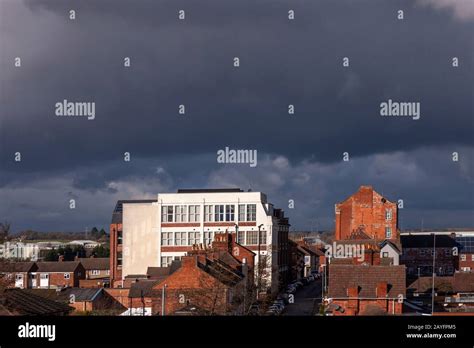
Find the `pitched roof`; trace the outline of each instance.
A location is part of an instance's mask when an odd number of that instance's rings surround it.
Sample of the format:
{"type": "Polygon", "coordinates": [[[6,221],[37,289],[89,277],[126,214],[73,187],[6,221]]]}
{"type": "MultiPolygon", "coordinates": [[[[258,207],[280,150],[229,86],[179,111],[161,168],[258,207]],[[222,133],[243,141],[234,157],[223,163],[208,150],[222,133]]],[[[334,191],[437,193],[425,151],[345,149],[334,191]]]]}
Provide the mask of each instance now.
{"type": "Polygon", "coordinates": [[[1,296],[4,300],[2,304],[5,307],[10,311],[14,311],[22,315],[51,315],[66,314],[73,310],[73,308],[63,303],[42,297],[21,289],[7,289],[1,296]]]}
{"type": "MultiPolygon", "coordinates": [[[[431,293],[432,289],[433,279],[431,276],[422,276],[412,280],[411,279],[407,287],[407,292],[431,293]]],[[[449,276],[447,277],[434,277],[435,282],[434,287],[437,292],[453,292],[454,277],[449,276]]]]}
{"type": "Polygon", "coordinates": [[[110,268],[110,259],[108,258],[94,258],[90,257],[92,258],[79,258],[78,261],[80,261],[83,266],[84,266],[85,270],[109,270],[110,268]]]}
{"type": "Polygon", "coordinates": [[[454,275],[454,282],[453,287],[455,292],[474,292],[474,273],[466,272],[456,272],[454,275]]]}
{"type": "Polygon", "coordinates": [[[68,288],[63,290],[58,293],[58,299],[63,300],[69,301],[69,300],[73,294],[75,302],[92,301],[103,292],[103,288],[68,288]]]}
{"type": "Polygon", "coordinates": [[[358,287],[359,289],[358,297],[376,297],[376,289],[379,282],[388,282],[388,298],[395,298],[402,293],[405,297],[406,287],[405,266],[372,266],[331,264],[329,267],[329,296],[335,298],[347,298],[347,288],[358,287]]]}
{"type": "Polygon", "coordinates": [[[151,279],[155,279],[153,280],[159,279],[161,280],[172,274],[178,269],[181,267],[181,261],[175,260],[173,260],[170,266],[166,267],[148,267],[147,270],[147,276],[151,279]]]}
{"type": "Polygon", "coordinates": [[[35,263],[36,262],[0,262],[0,272],[29,272],[34,271],[37,267],[35,263]]]}
{"type": "Polygon", "coordinates": [[[36,263],[38,267],[37,271],[40,272],[73,272],[81,265],[79,261],[46,261],[44,262],[38,262],[36,263]]]}
{"type": "Polygon", "coordinates": [[[153,286],[157,284],[162,280],[151,280],[145,279],[147,280],[140,280],[132,284],[128,296],[132,298],[149,297],[153,296],[159,293],[159,291],[154,291],[153,286]]]}
{"type": "Polygon", "coordinates": [[[24,291],[30,294],[36,295],[47,299],[67,303],[70,301],[71,295],[74,295],[75,301],[91,301],[103,291],[103,288],[67,288],[60,291],[58,291],[55,289],[24,289],[24,291]]]}
{"type": "Polygon", "coordinates": [[[388,245],[392,247],[397,253],[401,254],[401,252],[402,248],[400,244],[394,241],[386,239],[380,243],[380,246],[381,250],[384,246],[388,245]]]}
{"type": "Polygon", "coordinates": [[[230,286],[234,286],[240,282],[244,277],[240,272],[232,268],[224,262],[218,259],[212,260],[206,259],[204,263],[198,262],[198,267],[205,271],[207,273],[215,278],[225,285],[230,286]]]}

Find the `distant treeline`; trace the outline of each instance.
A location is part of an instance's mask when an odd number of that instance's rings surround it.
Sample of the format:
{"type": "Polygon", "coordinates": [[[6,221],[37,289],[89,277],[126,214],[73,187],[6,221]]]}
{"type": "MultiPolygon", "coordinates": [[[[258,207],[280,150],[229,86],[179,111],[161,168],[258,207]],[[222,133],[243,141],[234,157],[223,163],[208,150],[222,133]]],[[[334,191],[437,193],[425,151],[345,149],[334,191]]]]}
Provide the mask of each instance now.
{"type": "Polygon", "coordinates": [[[41,232],[30,230],[23,231],[16,234],[12,237],[16,238],[20,238],[25,241],[30,240],[76,240],[87,239],[104,242],[108,241],[108,236],[107,232],[103,229],[99,230],[95,227],[91,231],[85,232],[41,232]]]}

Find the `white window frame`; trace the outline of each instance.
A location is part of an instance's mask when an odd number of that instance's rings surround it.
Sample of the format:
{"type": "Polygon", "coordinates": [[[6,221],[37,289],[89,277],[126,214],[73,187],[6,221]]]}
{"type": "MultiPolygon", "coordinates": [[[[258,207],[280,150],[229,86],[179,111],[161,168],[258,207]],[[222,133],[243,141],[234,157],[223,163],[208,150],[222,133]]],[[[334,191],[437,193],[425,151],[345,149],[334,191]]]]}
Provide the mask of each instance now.
{"type": "Polygon", "coordinates": [[[466,261],[467,259],[466,254],[461,254],[461,261],[466,261]]]}
{"type": "Polygon", "coordinates": [[[247,220],[246,221],[252,222],[256,221],[256,204],[247,204],[246,209],[246,216],[247,220]]]}
{"type": "Polygon", "coordinates": [[[178,246],[184,246],[188,245],[187,242],[187,233],[185,232],[174,232],[174,237],[175,245],[178,246]]]}
{"type": "Polygon", "coordinates": [[[178,222],[176,223],[183,222],[188,222],[187,219],[187,206],[185,205],[175,205],[174,207],[174,211],[175,215],[174,222],[178,222]]]}
{"type": "Polygon", "coordinates": [[[165,205],[167,206],[162,206],[162,222],[166,223],[169,222],[175,222],[173,221],[174,217],[174,207],[169,205],[165,205]]]}
{"type": "Polygon", "coordinates": [[[210,245],[212,242],[214,238],[214,232],[212,231],[205,231],[204,234],[204,240],[203,240],[205,245],[210,245]]]}
{"type": "Polygon", "coordinates": [[[70,273],[64,273],[64,279],[70,279],[70,273]]]}
{"type": "Polygon", "coordinates": [[[246,221],[246,205],[244,204],[239,204],[238,207],[238,221],[246,221]]]}
{"type": "Polygon", "coordinates": [[[387,238],[388,239],[392,237],[392,228],[390,226],[386,226],[385,229],[385,238],[387,238]]]}
{"type": "Polygon", "coordinates": [[[196,232],[192,231],[194,232],[188,232],[188,245],[192,245],[200,243],[200,232],[196,232]]]}
{"type": "Polygon", "coordinates": [[[235,205],[226,205],[225,208],[225,221],[235,221],[235,205]]]}
{"type": "Polygon", "coordinates": [[[204,208],[204,212],[205,222],[214,222],[214,206],[212,205],[205,205],[204,208]]]}
{"type": "Polygon", "coordinates": [[[214,205],[214,218],[216,222],[224,222],[225,220],[225,205],[221,204],[217,204],[219,205],[214,205]]]}
{"type": "Polygon", "coordinates": [[[200,222],[200,206],[198,205],[190,205],[188,206],[189,214],[189,222],[200,222]]]}
{"type": "Polygon", "coordinates": [[[247,231],[246,236],[246,245],[258,245],[258,231],[247,231]]]}
{"type": "Polygon", "coordinates": [[[385,220],[387,221],[391,221],[392,219],[392,209],[386,209],[385,214],[385,220]]]}
{"type": "Polygon", "coordinates": [[[173,232],[162,232],[161,235],[161,245],[164,246],[173,246],[174,244],[174,236],[173,232]]]}

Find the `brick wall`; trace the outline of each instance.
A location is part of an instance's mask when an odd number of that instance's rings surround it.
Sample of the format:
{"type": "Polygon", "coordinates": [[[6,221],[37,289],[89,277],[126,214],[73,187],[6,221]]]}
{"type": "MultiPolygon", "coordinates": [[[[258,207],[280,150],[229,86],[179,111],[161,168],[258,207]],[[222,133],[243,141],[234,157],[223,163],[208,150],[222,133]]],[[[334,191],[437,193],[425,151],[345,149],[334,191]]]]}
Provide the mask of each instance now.
{"type": "Polygon", "coordinates": [[[343,202],[336,205],[336,221],[335,232],[336,240],[342,240],[349,239],[352,233],[360,229],[370,237],[378,240],[382,240],[386,239],[386,227],[391,227],[392,234],[391,239],[395,239],[398,237],[397,232],[397,204],[389,201],[375,191],[369,186],[361,186],[358,191],[343,202]],[[392,210],[392,216],[390,220],[386,219],[386,210],[392,210]]]}

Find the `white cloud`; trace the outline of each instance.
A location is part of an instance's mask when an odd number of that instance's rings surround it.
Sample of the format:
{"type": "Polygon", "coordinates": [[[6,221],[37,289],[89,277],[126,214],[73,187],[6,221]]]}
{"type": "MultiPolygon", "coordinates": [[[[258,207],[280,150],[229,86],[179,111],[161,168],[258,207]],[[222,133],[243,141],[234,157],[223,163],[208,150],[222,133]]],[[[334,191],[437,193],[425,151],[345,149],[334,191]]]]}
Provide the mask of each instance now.
{"type": "Polygon", "coordinates": [[[418,0],[418,3],[425,6],[431,6],[436,9],[451,9],[455,17],[461,20],[474,20],[474,0],[418,0]]]}

